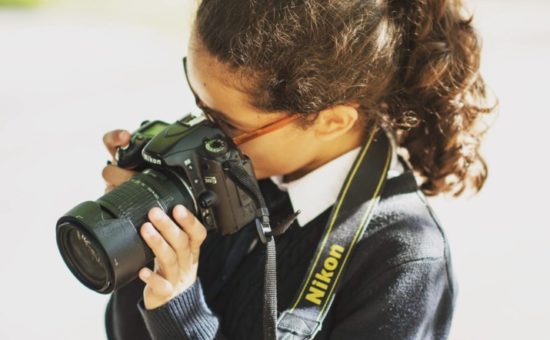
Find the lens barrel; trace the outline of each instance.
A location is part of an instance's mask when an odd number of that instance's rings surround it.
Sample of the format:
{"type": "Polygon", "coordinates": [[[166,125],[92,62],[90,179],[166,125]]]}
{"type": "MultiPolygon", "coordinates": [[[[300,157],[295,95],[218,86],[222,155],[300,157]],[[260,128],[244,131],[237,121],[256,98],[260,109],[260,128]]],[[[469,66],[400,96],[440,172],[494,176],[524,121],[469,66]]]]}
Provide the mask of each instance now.
{"type": "Polygon", "coordinates": [[[140,269],[150,263],[155,256],[140,236],[139,229],[143,223],[148,222],[147,213],[152,207],[159,207],[169,214],[175,205],[182,204],[195,214],[196,210],[196,203],[189,185],[174,172],[166,169],[159,170],[147,169],[104,195],[95,201],[89,201],[79,204],[58,220],[56,230],[58,248],[65,262],[71,271],[84,285],[97,292],[107,294],[127,284],[136,278],[140,269]]]}

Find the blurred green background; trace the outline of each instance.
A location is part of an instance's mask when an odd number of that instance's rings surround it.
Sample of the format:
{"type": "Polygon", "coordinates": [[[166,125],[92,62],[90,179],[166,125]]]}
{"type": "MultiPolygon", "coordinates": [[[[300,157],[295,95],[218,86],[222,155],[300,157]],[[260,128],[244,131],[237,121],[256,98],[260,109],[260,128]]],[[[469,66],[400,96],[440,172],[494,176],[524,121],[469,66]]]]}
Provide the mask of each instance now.
{"type": "Polygon", "coordinates": [[[0,0],[0,6],[9,7],[29,7],[34,6],[39,4],[43,1],[41,0],[0,0]]]}

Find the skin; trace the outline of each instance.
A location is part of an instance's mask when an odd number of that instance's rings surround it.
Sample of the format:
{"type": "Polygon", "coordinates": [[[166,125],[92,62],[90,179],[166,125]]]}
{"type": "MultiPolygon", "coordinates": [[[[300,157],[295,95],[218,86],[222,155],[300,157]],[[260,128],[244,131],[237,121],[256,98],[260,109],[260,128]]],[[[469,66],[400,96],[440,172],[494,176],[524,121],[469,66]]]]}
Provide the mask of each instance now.
{"type": "MultiPolygon", "coordinates": [[[[276,175],[284,175],[284,181],[296,180],[329,161],[362,144],[363,132],[358,120],[359,115],[355,104],[334,106],[321,111],[311,127],[304,129],[294,122],[268,134],[259,137],[241,145],[240,149],[251,158],[257,178],[261,179],[276,175]]],[[[139,273],[139,277],[146,285],[144,289],[144,304],[147,309],[153,309],[163,305],[188,288],[196,281],[200,247],[206,236],[206,230],[199,220],[182,205],[178,205],[173,209],[171,217],[158,208],[151,209],[148,214],[149,221],[140,228],[140,234],[155,254],[155,267],[153,271],[143,267],[139,273]]],[[[253,131],[285,116],[285,112],[262,112],[250,104],[250,96],[235,86],[236,79],[243,80],[207,52],[193,33],[188,53],[188,73],[191,86],[200,99],[202,104],[225,114],[228,121],[243,131],[253,131]]],[[[106,192],[130,178],[135,173],[118,167],[114,163],[103,168],[102,175],[107,185],[106,192]]],[[[103,141],[114,160],[115,148],[129,144],[130,134],[127,130],[116,130],[105,134],[103,141]]]]}

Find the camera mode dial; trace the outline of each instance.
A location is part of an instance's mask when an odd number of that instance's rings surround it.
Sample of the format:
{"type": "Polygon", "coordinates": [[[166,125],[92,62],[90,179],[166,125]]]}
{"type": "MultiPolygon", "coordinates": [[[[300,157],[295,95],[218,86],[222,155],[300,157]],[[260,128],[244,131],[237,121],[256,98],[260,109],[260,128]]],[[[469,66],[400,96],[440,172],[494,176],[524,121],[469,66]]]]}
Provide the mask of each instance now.
{"type": "Polygon", "coordinates": [[[224,155],[227,151],[228,149],[227,145],[224,140],[217,138],[213,138],[215,139],[210,139],[205,141],[204,144],[204,148],[208,154],[209,156],[216,157],[224,155]]]}

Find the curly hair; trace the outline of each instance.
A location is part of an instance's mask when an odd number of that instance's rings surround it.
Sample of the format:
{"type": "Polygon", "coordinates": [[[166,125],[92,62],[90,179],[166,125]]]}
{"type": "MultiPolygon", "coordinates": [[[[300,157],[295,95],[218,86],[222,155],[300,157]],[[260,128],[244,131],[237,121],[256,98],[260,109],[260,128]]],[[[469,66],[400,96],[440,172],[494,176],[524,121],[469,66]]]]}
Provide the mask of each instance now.
{"type": "MultiPolygon", "coordinates": [[[[480,39],[472,24],[473,16],[466,17],[461,0],[202,0],[199,6],[194,27],[201,42],[208,52],[233,70],[243,72],[255,79],[254,86],[247,89],[255,107],[266,112],[283,111],[315,118],[318,112],[334,105],[354,103],[358,105],[365,128],[371,123],[383,126],[390,132],[411,166],[424,193],[431,196],[447,192],[459,197],[466,189],[481,190],[488,175],[488,166],[478,150],[488,126],[483,118],[495,112],[497,104],[489,105],[484,81],[479,71],[481,46],[480,39]]],[[[303,119],[306,124],[313,119],[303,119]]]]}

